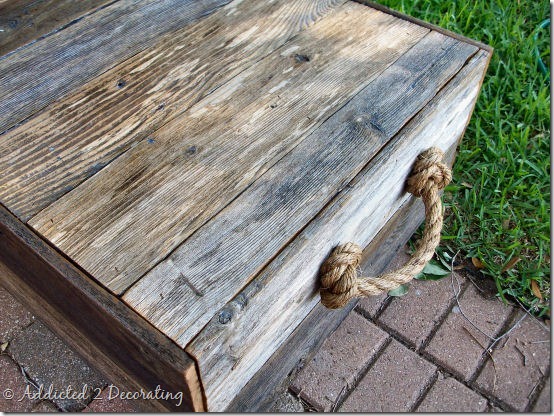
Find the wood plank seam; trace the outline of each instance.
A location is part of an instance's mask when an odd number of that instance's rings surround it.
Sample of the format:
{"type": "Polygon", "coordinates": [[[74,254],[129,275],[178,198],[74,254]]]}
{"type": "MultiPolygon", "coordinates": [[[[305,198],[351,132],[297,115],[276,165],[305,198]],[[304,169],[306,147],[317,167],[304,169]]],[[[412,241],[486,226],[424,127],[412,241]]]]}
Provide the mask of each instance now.
{"type": "MultiPolygon", "coordinates": [[[[188,348],[187,346],[187,350],[192,353],[193,357],[195,355],[194,350],[194,348],[191,352],[190,347],[190,343],[188,348]]],[[[467,85],[471,85],[471,91],[475,91],[476,90],[472,87],[475,87],[476,84],[469,84],[467,85]]],[[[201,335],[197,335],[195,338],[195,341],[194,339],[193,344],[198,341],[198,337],[201,335]]],[[[463,123],[464,121],[464,126],[466,121],[466,120],[464,117],[463,123]]],[[[456,137],[456,141],[458,141],[460,137],[456,137]]],[[[240,300],[240,302],[244,302],[242,301],[240,300]]],[[[476,70],[475,68],[474,71],[476,70]]],[[[468,88],[470,87],[465,87],[468,88]]],[[[211,321],[214,322],[216,321],[211,321]]],[[[214,318],[216,318],[215,316],[214,318]]],[[[199,345],[198,347],[200,347],[199,345]]],[[[470,96],[471,98],[471,95],[470,96]]],[[[463,129],[462,130],[463,132],[463,129]]],[[[212,381],[213,383],[213,380],[212,381]]]]}
{"type": "Polygon", "coordinates": [[[412,22],[423,27],[425,27],[461,41],[465,43],[473,45],[491,54],[493,53],[493,48],[489,45],[448,30],[439,26],[403,13],[397,11],[391,8],[371,0],[351,0],[391,15],[404,20],[412,22]]]}
{"type": "MultiPolygon", "coordinates": [[[[301,127],[287,133],[271,121],[282,116],[281,122],[292,123],[291,118],[283,118],[288,109],[294,107],[294,100],[270,111],[264,106],[263,111],[268,114],[263,123],[246,125],[248,135],[232,130],[243,125],[244,120],[238,119],[232,127],[219,123],[219,128],[208,137],[190,133],[186,139],[198,141],[210,152],[197,152],[194,158],[181,157],[172,164],[171,159],[164,163],[162,172],[147,162],[162,152],[183,154],[182,143],[175,135],[182,125],[196,123],[197,112],[214,103],[203,101],[186,118],[181,117],[178,124],[172,125],[172,129],[164,129],[164,136],[155,138],[159,141],[158,147],[135,147],[133,165],[123,163],[124,159],[116,166],[112,163],[108,168],[103,169],[93,182],[87,182],[58,201],[38,217],[33,218],[29,223],[36,228],[50,230],[43,234],[58,244],[93,274],[98,274],[109,288],[119,294],[144,274],[144,269],[156,263],[185,238],[201,223],[244,186],[266,171],[276,157],[299,141],[314,128],[322,123],[321,119],[301,118],[304,113],[295,114],[295,120],[301,120],[301,127]],[[162,220],[168,232],[164,232],[164,247],[148,245],[148,254],[130,265],[128,256],[123,255],[142,233],[122,226],[125,221],[130,221],[131,216],[141,230],[160,230],[162,220]],[[123,182],[135,177],[133,172],[140,174],[140,182],[129,190],[134,193],[123,200],[121,195],[113,195],[113,184],[123,182]],[[112,240],[118,249],[110,254],[96,253],[91,257],[89,250],[94,251],[91,241],[99,242],[108,245],[112,240]],[[152,203],[149,208],[157,207],[158,216],[147,215],[147,211],[138,210],[136,198],[140,198],[140,204],[152,203]],[[207,177],[213,178],[209,186],[223,187],[220,192],[214,192],[209,199],[199,197],[208,190],[207,177]],[[85,203],[83,197],[88,201],[91,195],[91,189],[97,189],[106,198],[85,203]],[[256,163],[245,159],[262,148],[266,149],[256,163]],[[248,163],[248,175],[244,170],[241,175],[233,169],[240,162],[248,163]],[[58,215],[69,206],[74,206],[71,217],[58,215]],[[255,135],[238,151],[237,139],[248,140],[249,135],[255,135]],[[138,171],[139,167],[148,169],[143,175],[138,171]],[[178,184],[175,192],[171,192],[171,199],[166,201],[170,192],[178,184]],[[186,168],[187,176],[177,173],[186,168]],[[148,191],[147,200],[139,195],[148,191]],[[215,166],[214,156],[221,161],[215,166]],[[99,217],[103,218],[103,224],[97,222],[99,217]],[[71,225],[82,221],[87,224],[71,225]],[[228,161],[231,153],[236,157],[228,161]],[[230,165],[225,170],[217,168],[230,165]],[[172,215],[167,214],[170,206],[172,215]],[[163,189],[162,183],[169,185],[163,189]]],[[[299,95],[297,90],[286,91],[287,95],[306,103],[302,111],[326,117],[322,111],[333,112],[340,102],[331,100],[338,91],[339,79],[333,75],[343,68],[336,63],[340,58],[329,55],[319,59],[335,60],[326,84],[334,92],[326,97],[326,107],[316,106],[315,96],[322,94],[315,91],[310,94],[299,95]]],[[[381,72],[380,67],[390,65],[403,50],[395,54],[390,46],[387,50],[389,56],[376,63],[368,61],[361,67],[357,60],[348,62],[349,67],[357,64],[359,74],[367,66],[372,69],[372,78],[381,72]]],[[[402,21],[407,27],[398,38],[408,46],[428,31],[402,21]],[[413,38],[413,32],[418,33],[418,38],[413,38]]],[[[244,90],[243,95],[248,94],[248,101],[236,105],[250,105],[249,109],[267,101],[272,97],[261,96],[254,90],[244,90]]],[[[397,20],[379,12],[374,12],[389,36],[396,31],[397,20]]],[[[359,44],[348,38],[349,31],[336,40],[355,50],[367,51],[372,43],[359,44]]],[[[278,61],[280,66],[276,71],[289,65],[290,60],[284,60],[280,55],[286,47],[272,55],[271,65],[278,61]]],[[[297,83],[306,82],[306,72],[297,68],[294,74],[297,83]]],[[[354,83],[355,73],[349,73],[352,89],[348,95],[352,94],[364,85],[354,83]]],[[[291,78],[288,74],[278,75],[265,87],[266,91],[280,79],[291,78]]],[[[336,20],[332,20],[317,31],[327,31],[336,20]]],[[[309,45],[320,41],[309,34],[306,38],[309,45]]],[[[229,105],[227,100],[217,104],[224,112],[229,105]]],[[[309,75],[317,71],[317,59],[312,65],[309,75]]],[[[230,118],[232,109],[220,117],[230,118]]],[[[361,25],[362,17],[356,17],[356,23],[361,25]]],[[[311,77],[309,81],[312,85],[316,81],[311,77]]],[[[251,83],[260,79],[253,76],[251,83]]],[[[347,92],[341,91],[343,100],[347,92]]],[[[258,67],[250,67],[254,72],[258,67]]]]}
{"type": "MultiPolygon", "coordinates": [[[[273,183],[271,180],[267,179],[268,176],[272,176],[271,177],[274,175],[273,172],[274,169],[272,169],[267,172],[263,178],[262,176],[260,180],[259,178],[259,182],[257,185],[259,188],[259,183],[262,183],[263,184],[264,182],[273,183]]],[[[140,286],[134,286],[133,288],[133,292],[136,292],[137,295],[142,292],[140,288],[140,286]]],[[[191,243],[190,240],[188,240],[189,242],[183,245],[180,249],[181,251],[185,250],[188,245],[189,247],[191,243]]],[[[212,228],[215,230],[219,230],[216,232],[221,233],[221,229],[218,227],[212,224],[211,226],[210,224],[210,228],[212,228]]],[[[368,163],[367,159],[364,158],[363,163],[360,159],[360,166],[362,166],[362,167],[368,163]]],[[[196,239],[196,240],[200,239],[199,241],[205,240],[205,236],[203,237],[199,236],[196,239]]],[[[353,172],[349,172],[348,177],[354,176],[356,174],[353,172]]],[[[123,298],[127,301],[126,297],[132,292],[128,291],[127,290],[125,297],[123,298]]],[[[279,238],[279,242],[281,249],[283,246],[281,243],[280,239],[285,237],[280,236],[279,238]]],[[[263,267],[261,264],[260,265],[256,265],[256,268],[257,270],[263,267]]],[[[138,283],[137,285],[142,285],[146,284],[141,280],[142,283],[138,283]]],[[[421,48],[423,48],[426,43],[422,43],[420,47],[421,48]]],[[[299,153],[303,154],[305,153],[301,150],[300,150],[296,153],[300,152],[299,153]]],[[[339,186],[339,187],[344,188],[344,183],[340,185],[339,186]]],[[[427,98],[431,99],[431,95],[430,93],[428,98],[427,96],[426,99],[427,101],[427,98]]],[[[147,308],[148,312],[149,314],[151,309],[151,308],[147,308]]],[[[323,202],[322,201],[321,205],[325,206],[325,203],[323,202]]],[[[453,44],[458,44],[457,41],[452,41],[455,43],[453,44]]],[[[312,208],[310,208],[310,209],[310,215],[313,215],[311,214],[312,208]]],[[[211,234],[207,234],[211,236],[212,232],[210,231],[208,232],[211,234]]],[[[327,196],[325,196],[325,201],[327,201],[327,196]]],[[[319,147],[320,146],[324,146],[318,144],[318,149],[319,147]]],[[[203,230],[202,231],[205,235],[205,230],[203,230]]],[[[382,144],[381,142],[379,146],[383,145],[382,144]]],[[[318,207],[320,203],[321,202],[318,202],[318,207]]],[[[181,258],[179,261],[182,263],[181,258]]],[[[137,306],[137,304],[133,304],[135,305],[136,308],[137,306]]],[[[400,123],[400,120],[398,120],[398,123],[400,123]]],[[[244,283],[243,285],[240,287],[244,287],[244,283]]],[[[229,271],[228,271],[227,274],[231,272],[229,271]]],[[[422,105],[423,105],[423,103],[419,103],[422,105]]],[[[288,239],[288,234],[286,236],[288,239]]],[[[439,36],[443,36],[441,35],[436,35],[439,36]]],[[[440,85],[442,85],[442,80],[441,83],[440,85]]],[[[358,169],[356,166],[356,170],[358,169]]],[[[232,211],[235,213],[236,209],[235,211],[232,211]]],[[[244,221],[245,221],[244,217],[243,220],[244,221]]],[[[206,273],[205,269],[204,272],[205,273],[206,273]]],[[[317,211],[316,214],[314,215],[317,215],[317,211]]],[[[376,97],[373,98],[376,99],[376,97]]],[[[305,147],[304,145],[303,149],[305,147]]],[[[317,209],[320,210],[320,208],[317,209]]],[[[191,273],[193,273],[192,270],[191,273]]],[[[193,272],[196,273],[196,272],[197,271],[193,272]]],[[[242,279],[241,282],[243,282],[242,279]]],[[[465,53],[464,56],[465,58],[465,53]]],[[[461,61],[460,64],[461,66],[461,61]]],[[[331,196],[333,195],[332,193],[331,196]]],[[[322,197],[321,195],[320,198],[322,197]]],[[[225,272],[220,272],[223,273],[225,272]]],[[[146,305],[148,304],[147,302],[146,305]]],[[[142,310],[142,305],[141,308],[142,310]]]]}
{"type": "MultiPolygon", "coordinates": [[[[8,51],[3,54],[0,54],[0,61],[6,58],[9,58],[10,55],[18,52],[37,42],[42,40],[71,26],[83,19],[88,17],[101,10],[114,4],[120,0],[113,0],[103,4],[91,10],[87,11],[81,15],[64,24],[49,31],[44,33],[36,38],[33,38],[29,41],[18,46],[14,49],[8,51]]],[[[6,132],[1,132],[0,135],[5,133],[6,132]]]]}
{"type": "MultiPolygon", "coordinates": [[[[92,175],[75,184],[74,188],[78,187],[88,180],[93,180],[94,176],[97,175],[104,169],[121,157],[124,157],[132,150],[134,146],[131,146],[111,159],[103,166],[92,175]]],[[[162,129],[169,123],[180,115],[188,110],[188,108],[175,114],[171,117],[166,118],[156,129],[152,134],[153,136],[158,130],[162,129]]],[[[199,102],[200,99],[209,99],[211,95],[216,95],[219,89],[226,87],[224,83],[212,89],[203,96],[198,99],[199,102]]],[[[257,64],[274,51],[268,50],[266,53],[261,55],[252,61],[252,65],[257,64]]],[[[231,82],[235,79],[240,77],[243,73],[249,69],[249,67],[245,67],[238,72],[235,76],[226,82],[231,82]]],[[[136,147],[137,146],[146,141],[151,140],[150,135],[141,139],[136,143],[136,147]]],[[[36,212],[33,216],[40,216],[43,210],[47,209],[50,206],[48,205],[36,212]]],[[[129,61],[137,55],[134,55],[117,65],[124,65],[128,61],[129,61]]],[[[288,42],[293,42],[294,40],[301,32],[300,32],[286,41],[288,42]]],[[[217,212],[212,215],[213,216],[206,218],[208,219],[204,222],[208,222],[216,216],[217,216],[217,212]]],[[[155,265],[154,264],[151,268],[146,270],[143,275],[147,274],[155,265]]],[[[275,164],[281,159],[287,156],[288,153],[283,155],[280,159],[276,160],[275,164]]],[[[172,33],[167,36],[168,39],[175,35],[172,33]]],[[[240,196],[240,193],[236,197],[229,201],[229,203],[240,196]]],[[[166,257],[168,257],[172,254],[169,252],[166,257]]],[[[19,126],[13,126],[10,130],[14,128],[19,126]]],[[[348,0],[341,0],[342,3],[348,0]]],[[[1,135],[4,133],[0,133],[0,137],[1,135]]],[[[141,53],[139,51],[137,54],[141,53]]],[[[30,221],[32,218],[29,218],[30,221]]],[[[331,114],[329,117],[333,115],[331,114]]],[[[163,261],[164,259],[159,261],[163,261]]],[[[306,28],[302,29],[305,30],[306,28]]]]}
{"type": "Polygon", "coordinates": [[[158,36],[176,29],[182,23],[190,24],[206,17],[206,10],[213,12],[232,0],[197,0],[193,1],[177,0],[167,0],[163,2],[150,2],[143,0],[119,0],[70,26],[61,31],[53,33],[42,42],[32,44],[0,61],[2,83],[4,99],[0,104],[0,131],[5,132],[16,124],[29,121],[31,116],[42,110],[56,100],[67,95],[74,87],[82,85],[83,80],[90,80],[112,68],[117,63],[117,59],[107,59],[116,48],[112,36],[116,30],[120,37],[119,44],[126,46],[119,51],[119,60],[123,56],[129,57],[155,44],[158,36]],[[75,38],[80,38],[80,47],[88,47],[88,66],[76,65],[76,51],[70,48],[75,45],[75,38]],[[42,86],[36,72],[30,73],[38,68],[50,74],[48,89],[42,86]],[[97,19],[102,19],[102,24],[109,33],[103,33],[98,30],[98,21],[95,27],[90,26],[97,19]],[[139,16],[150,14],[150,21],[146,23],[139,16]],[[12,74],[8,84],[3,74],[8,71],[12,74]],[[179,15],[170,5],[181,5],[179,15]],[[29,68],[29,63],[34,59],[39,60],[34,67],[29,68]],[[133,15],[136,21],[134,26],[129,24],[133,15]],[[141,30],[142,42],[138,38],[137,30],[141,30]],[[108,39],[111,43],[112,49],[105,47],[108,39]],[[64,71],[63,77],[60,73],[63,67],[64,71]],[[105,43],[98,42],[103,38],[105,43]]]}
{"type": "Polygon", "coordinates": [[[303,31],[341,5],[345,0],[296,1],[296,6],[301,12],[286,7],[282,0],[265,9],[261,3],[241,4],[240,17],[229,17],[225,8],[198,22],[174,32],[175,37],[164,38],[154,47],[125,60],[88,83],[61,103],[54,104],[46,111],[35,116],[25,127],[4,138],[6,144],[0,148],[0,162],[7,165],[7,172],[0,186],[6,189],[2,194],[5,204],[16,207],[13,211],[26,221],[106,168],[134,146],[139,146],[152,139],[166,125],[202,100],[207,100],[229,82],[257,63],[286,41],[298,30],[303,31]],[[237,38],[247,41],[240,30],[260,8],[264,13],[264,27],[251,35],[257,46],[256,50],[246,54],[237,38]],[[182,87],[177,89],[166,81],[174,69],[192,60],[189,73],[171,83],[182,82],[182,87]],[[115,92],[106,87],[120,77],[130,80],[123,91],[115,92]],[[33,167],[19,183],[13,181],[29,163],[33,167]],[[217,53],[218,63],[204,69],[211,53],[217,53]],[[5,154],[18,148],[16,160],[5,154]],[[281,21],[293,19],[292,30],[281,21]],[[238,44],[233,47],[223,46],[221,40],[238,44]],[[89,148],[100,150],[78,153],[82,147],[89,148]],[[80,107],[87,114],[83,118],[77,111],[80,107]],[[212,26],[226,28],[214,32],[212,26]],[[114,115],[112,109],[115,105],[118,109],[114,115]],[[277,28],[280,35],[274,36],[277,28]],[[146,97],[138,100],[132,97],[146,97]]]}

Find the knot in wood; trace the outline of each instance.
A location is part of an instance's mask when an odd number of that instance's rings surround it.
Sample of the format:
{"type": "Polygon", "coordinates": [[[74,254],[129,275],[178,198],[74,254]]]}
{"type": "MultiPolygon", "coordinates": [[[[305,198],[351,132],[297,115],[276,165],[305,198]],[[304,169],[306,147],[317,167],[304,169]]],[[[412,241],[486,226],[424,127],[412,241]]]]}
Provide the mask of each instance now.
{"type": "Polygon", "coordinates": [[[359,294],[358,287],[357,270],[362,254],[362,249],[356,244],[350,242],[336,247],[322,265],[320,270],[322,289],[321,287],[320,294],[322,302],[327,308],[334,309],[343,307],[352,298],[359,294]]]}
{"type": "Polygon", "coordinates": [[[442,189],[448,185],[452,178],[452,174],[450,168],[442,162],[444,154],[440,149],[433,147],[421,153],[417,158],[412,169],[412,171],[407,181],[407,190],[415,196],[420,197],[431,189],[442,189]]]}

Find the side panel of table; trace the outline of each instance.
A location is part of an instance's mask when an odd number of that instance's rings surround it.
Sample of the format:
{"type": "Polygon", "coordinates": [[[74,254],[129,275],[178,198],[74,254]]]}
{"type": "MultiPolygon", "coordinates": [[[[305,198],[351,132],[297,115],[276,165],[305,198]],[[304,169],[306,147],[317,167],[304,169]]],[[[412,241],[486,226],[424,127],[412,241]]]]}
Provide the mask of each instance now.
{"type": "Polygon", "coordinates": [[[185,352],[115,297],[111,295],[33,232],[0,204],[0,284],[26,305],[75,350],[106,376],[123,384],[133,391],[154,391],[157,385],[166,391],[173,394],[174,400],[151,402],[155,410],[203,410],[204,406],[201,389],[194,362],[185,352]],[[182,404],[177,406],[181,394],[182,404]]]}
{"type": "MultiPolygon", "coordinates": [[[[227,407],[225,411],[236,412],[271,412],[274,401],[280,392],[286,389],[290,380],[302,363],[308,362],[313,354],[319,349],[325,340],[339,325],[356,305],[358,301],[352,301],[342,309],[334,310],[327,309],[318,303],[288,338],[286,343],[280,347],[253,377],[227,407]]],[[[424,210],[422,202],[416,199],[411,199],[400,208],[372,241],[364,250],[361,268],[365,276],[383,272],[396,253],[402,248],[424,219],[424,210]]]]}

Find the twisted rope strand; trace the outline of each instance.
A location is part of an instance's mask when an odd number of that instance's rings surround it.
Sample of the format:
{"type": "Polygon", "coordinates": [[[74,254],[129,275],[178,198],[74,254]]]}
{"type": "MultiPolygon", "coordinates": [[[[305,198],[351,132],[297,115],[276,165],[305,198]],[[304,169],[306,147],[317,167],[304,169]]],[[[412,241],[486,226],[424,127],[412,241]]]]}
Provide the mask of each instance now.
{"type": "Polygon", "coordinates": [[[444,156],[440,149],[433,147],[421,153],[417,158],[411,173],[407,181],[407,190],[414,195],[422,198],[425,208],[426,222],[422,238],[411,258],[406,264],[397,270],[374,277],[358,277],[357,268],[362,256],[362,249],[356,244],[350,242],[336,247],[322,265],[320,271],[321,288],[320,294],[323,305],[331,309],[341,308],[347,304],[350,299],[357,297],[376,295],[392,290],[412,280],[416,275],[422,271],[426,264],[433,256],[436,248],[439,244],[443,222],[441,199],[439,193],[451,180],[451,172],[448,166],[441,162],[444,156]]]}

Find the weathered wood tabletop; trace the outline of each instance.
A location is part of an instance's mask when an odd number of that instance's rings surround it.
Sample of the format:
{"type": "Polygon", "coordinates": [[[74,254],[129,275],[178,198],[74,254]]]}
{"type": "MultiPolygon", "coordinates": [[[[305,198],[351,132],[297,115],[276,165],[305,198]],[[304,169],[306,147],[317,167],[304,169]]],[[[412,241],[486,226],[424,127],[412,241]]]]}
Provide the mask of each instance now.
{"type": "MultiPolygon", "coordinates": [[[[450,161],[470,117],[492,51],[488,47],[376,6],[341,0],[274,0],[52,1],[33,1],[0,2],[0,264],[1,283],[36,309],[36,313],[101,370],[137,388],[162,385],[169,391],[184,391],[183,409],[255,409],[253,386],[262,391],[259,374],[275,374],[275,357],[304,334],[310,340],[327,331],[342,314],[329,315],[329,325],[311,332],[304,324],[318,311],[317,270],[333,246],[351,240],[368,247],[369,258],[379,267],[421,222],[421,210],[404,191],[404,182],[418,153],[434,145],[450,153],[450,161]]],[[[161,402],[160,406],[175,408],[174,402],[161,402]]]]}

